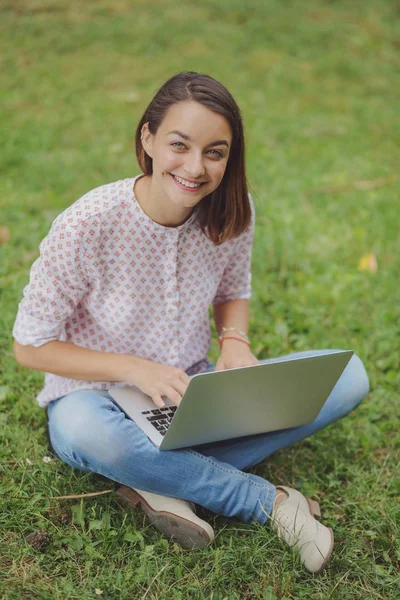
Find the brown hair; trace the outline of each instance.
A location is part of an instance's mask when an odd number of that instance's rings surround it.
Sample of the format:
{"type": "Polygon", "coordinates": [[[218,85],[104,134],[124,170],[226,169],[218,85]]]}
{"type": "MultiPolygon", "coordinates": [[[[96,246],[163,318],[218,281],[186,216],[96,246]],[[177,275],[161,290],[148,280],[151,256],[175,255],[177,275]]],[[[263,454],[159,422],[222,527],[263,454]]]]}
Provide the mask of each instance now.
{"type": "Polygon", "coordinates": [[[149,131],[155,135],[169,107],[179,102],[195,101],[225,117],[230,125],[232,133],[232,144],[224,176],[218,188],[201,200],[198,206],[198,219],[202,230],[217,245],[238,236],[249,228],[251,217],[251,208],[248,193],[245,169],[245,148],[243,126],[240,110],[229,91],[220,83],[208,75],[191,72],[182,72],[175,75],[165,82],[148,105],[137,127],[135,136],[136,154],[139,165],[145,175],[151,175],[153,171],[151,158],[145,151],[141,142],[141,127],[148,122],[149,131]]]}

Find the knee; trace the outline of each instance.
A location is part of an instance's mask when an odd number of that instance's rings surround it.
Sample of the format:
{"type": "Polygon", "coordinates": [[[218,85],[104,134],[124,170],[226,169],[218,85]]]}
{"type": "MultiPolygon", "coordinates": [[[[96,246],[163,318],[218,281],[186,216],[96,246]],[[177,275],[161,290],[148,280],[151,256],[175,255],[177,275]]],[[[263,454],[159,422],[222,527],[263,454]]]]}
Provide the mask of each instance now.
{"type": "Polygon", "coordinates": [[[84,390],[71,393],[58,401],[49,415],[49,426],[50,438],[56,452],[61,458],[72,464],[98,472],[113,472],[117,466],[126,464],[127,456],[134,456],[136,460],[150,465],[157,457],[158,449],[151,443],[147,437],[133,422],[126,419],[124,414],[110,399],[94,390],[84,390]]]}
{"type": "Polygon", "coordinates": [[[70,460],[85,466],[95,458],[100,461],[106,458],[112,458],[115,452],[119,452],[118,436],[114,436],[114,429],[110,424],[108,417],[110,410],[117,410],[111,401],[100,395],[95,391],[84,390],[71,393],[59,400],[52,410],[49,416],[49,428],[50,438],[56,452],[70,460]]]}
{"type": "Polygon", "coordinates": [[[341,377],[337,385],[339,387],[340,395],[342,399],[341,406],[342,406],[343,414],[346,414],[353,410],[358,406],[368,393],[370,389],[369,379],[366,370],[362,361],[358,355],[354,354],[343,372],[341,377]]]}
{"type": "Polygon", "coordinates": [[[353,384],[352,389],[352,393],[353,401],[356,406],[363,400],[370,390],[370,385],[368,375],[366,371],[365,367],[362,361],[358,355],[354,354],[349,362],[350,373],[353,384]]]}

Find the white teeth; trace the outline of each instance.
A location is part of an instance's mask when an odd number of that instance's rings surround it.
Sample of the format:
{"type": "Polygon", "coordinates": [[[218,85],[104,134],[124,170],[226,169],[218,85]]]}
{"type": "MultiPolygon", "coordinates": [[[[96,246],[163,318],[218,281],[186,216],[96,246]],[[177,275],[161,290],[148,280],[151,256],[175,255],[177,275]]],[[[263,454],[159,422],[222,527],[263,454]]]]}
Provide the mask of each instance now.
{"type": "Polygon", "coordinates": [[[181,178],[174,175],[174,178],[180,183],[186,187],[195,188],[200,187],[201,184],[199,183],[195,183],[189,182],[181,178]]]}

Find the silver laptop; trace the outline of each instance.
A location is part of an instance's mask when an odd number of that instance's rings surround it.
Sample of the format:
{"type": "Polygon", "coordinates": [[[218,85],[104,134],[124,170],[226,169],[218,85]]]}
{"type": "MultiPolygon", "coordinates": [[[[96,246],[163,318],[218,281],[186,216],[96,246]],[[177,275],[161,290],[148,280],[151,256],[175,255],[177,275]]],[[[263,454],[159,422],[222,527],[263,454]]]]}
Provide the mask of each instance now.
{"type": "Polygon", "coordinates": [[[202,373],[192,376],[190,382],[178,407],[165,397],[165,408],[157,408],[151,398],[135,387],[111,387],[109,393],[126,415],[134,421],[160,450],[171,450],[299,426],[312,422],[316,417],[352,356],[354,352],[338,350],[304,357],[283,357],[272,359],[263,364],[214,372],[202,373]]]}

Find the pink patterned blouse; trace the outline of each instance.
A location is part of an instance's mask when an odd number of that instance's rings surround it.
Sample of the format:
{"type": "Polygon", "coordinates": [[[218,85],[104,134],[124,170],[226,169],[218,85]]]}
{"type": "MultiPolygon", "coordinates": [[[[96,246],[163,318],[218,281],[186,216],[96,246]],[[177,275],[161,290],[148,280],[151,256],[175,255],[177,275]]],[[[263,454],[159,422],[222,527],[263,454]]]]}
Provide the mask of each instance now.
{"type": "MultiPolygon", "coordinates": [[[[251,295],[251,252],[254,230],[254,206],[251,196],[252,226],[239,237],[217,246],[202,233],[196,218],[196,209],[185,223],[177,227],[168,227],[155,223],[143,210],[133,194],[134,183],[138,176],[101,186],[84,195],[55,219],[48,234],[40,244],[40,256],[32,265],[29,283],[24,289],[13,330],[13,336],[20,344],[38,347],[54,340],[67,341],[83,347],[106,352],[123,353],[181,368],[190,375],[205,370],[211,339],[209,306],[233,299],[248,299],[251,295]]],[[[114,382],[79,381],[46,373],[44,386],[37,398],[39,405],[45,406],[51,401],[78,389],[97,389],[106,390],[115,385],[128,385],[114,382]]]]}

